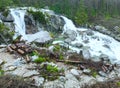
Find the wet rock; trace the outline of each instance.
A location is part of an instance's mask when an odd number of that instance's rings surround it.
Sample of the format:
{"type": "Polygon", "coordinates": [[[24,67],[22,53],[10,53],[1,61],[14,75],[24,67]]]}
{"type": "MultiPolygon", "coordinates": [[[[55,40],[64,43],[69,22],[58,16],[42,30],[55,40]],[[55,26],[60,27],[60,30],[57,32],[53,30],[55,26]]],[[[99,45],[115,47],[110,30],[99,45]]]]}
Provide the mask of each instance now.
{"type": "Polygon", "coordinates": [[[6,17],[1,14],[0,13],[0,17],[3,22],[13,22],[14,20],[13,16],[10,14],[9,13],[7,17],[6,15],[6,17]]]}
{"type": "Polygon", "coordinates": [[[28,78],[34,76],[39,75],[39,73],[37,71],[33,70],[31,71],[26,72],[23,76],[24,78],[28,78]]]}
{"type": "Polygon", "coordinates": [[[67,38],[68,38],[72,41],[74,41],[76,39],[77,35],[75,31],[71,30],[67,30],[64,34],[64,37],[67,38]]]}
{"type": "Polygon", "coordinates": [[[100,57],[95,55],[91,57],[91,60],[97,62],[101,61],[100,57]]]}
{"type": "Polygon", "coordinates": [[[91,36],[95,34],[91,31],[93,30],[87,30],[86,33],[88,36],[91,36]]]}
{"type": "Polygon", "coordinates": [[[83,55],[84,59],[90,59],[91,57],[90,53],[88,49],[84,48],[82,52],[83,52],[83,55]]]}
{"type": "Polygon", "coordinates": [[[114,29],[114,31],[119,33],[120,31],[120,27],[118,26],[116,26],[112,29],[114,29]]]}
{"type": "Polygon", "coordinates": [[[99,58],[103,61],[109,61],[109,57],[107,55],[103,54],[101,54],[99,58]]]}
{"type": "Polygon", "coordinates": [[[79,43],[75,43],[74,46],[74,47],[78,47],[79,48],[83,47],[83,44],[79,43]]]}
{"type": "Polygon", "coordinates": [[[106,30],[106,28],[102,26],[97,25],[96,27],[95,25],[95,29],[98,30],[106,30]]]}
{"type": "Polygon", "coordinates": [[[73,75],[78,76],[80,75],[78,71],[75,69],[71,69],[71,71],[70,71],[73,75]]]}
{"type": "Polygon", "coordinates": [[[56,15],[50,15],[50,17],[48,17],[48,22],[46,26],[45,30],[55,33],[57,32],[57,34],[62,32],[63,27],[65,23],[64,21],[60,16],[56,15]]]}

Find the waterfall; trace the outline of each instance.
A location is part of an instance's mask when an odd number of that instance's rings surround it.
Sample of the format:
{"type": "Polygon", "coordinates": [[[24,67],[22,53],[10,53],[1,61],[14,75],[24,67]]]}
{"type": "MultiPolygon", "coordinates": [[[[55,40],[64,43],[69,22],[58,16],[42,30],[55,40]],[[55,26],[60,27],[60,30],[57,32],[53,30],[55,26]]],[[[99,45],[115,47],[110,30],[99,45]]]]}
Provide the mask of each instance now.
{"type": "Polygon", "coordinates": [[[25,38],[26,40],[26,31],[25,26],[24,17],[26,10],[12,9],[10,9],[12,17],[13,16],[15,20],[14,22],[15,26],[15,32],[16,32],[13,38],[14,39],[16,39],[18,35],[22,35],[24,39],[25,38]]]}
{"type": "MultiPolygon", "coordinates": [[[[69,48],[79,53],[82,49],[83,50],[87,49],[88,50],[90,54],[89,54],[91,58],[98,57],[99,57],[103,54],[107,55],[112,63],[119,63],[120,65],[120,42],[117,41],[111,37],[98,32],[91,29],[81,28],[77,28],[71,20],[63,16],[61,16],[65,22],[63,29],[62,35],[65,35],[66,33],[66,32],[71,31],[71,32],[72,33],[67,33],[69,34],[76,38],[75,39],[69,42],[69,48]],[[80,48],[73,46],[76,44],[81,44],[84,46],[80,48]],[[77,33],[76,34],[76,36],[71,35],[74,34],[72,32],[77,33]]],[[[22,35],[22,38],[28,42],[36,41],[37,42],[44,42],[50,40],[51,38],[48,32],[46,31],[40,31],[34,34],[26,34],[25,24],[24,20],[24,16],[26,12],[26,10],[14,9],[10,9],[11,11],[11,13],[15,20],[14,22],[15,26],[15,32],[16,32],[14,37],[15,39],[18,35],[22,35]]],[[[64,46],[66,46],[65,41],[64,43],[65,38],[64,40],[58,40],[53,42],[53,44],[58,43],[64,46]]]]}
{"type": "Polygon", "coordinates": [[[28,42],[34,42],[32,41],[38,42],[42,42],[42,43],[47,41],[51,39],[51,38],[48,32],[46,31],[40,31],[34,34],[26,34],[26,30],[24,18],[27,8],[21,9],[23,8],[19,9],[20,8],[16,9],[10,9],[11,13],[11,15],[14,17],[15,21],[14,19],[15,29],[15,34],[13,38],[14,39],[15,39],[20,35],[22,35],[22,38],[20,39],[25,40],[28,42]]]}

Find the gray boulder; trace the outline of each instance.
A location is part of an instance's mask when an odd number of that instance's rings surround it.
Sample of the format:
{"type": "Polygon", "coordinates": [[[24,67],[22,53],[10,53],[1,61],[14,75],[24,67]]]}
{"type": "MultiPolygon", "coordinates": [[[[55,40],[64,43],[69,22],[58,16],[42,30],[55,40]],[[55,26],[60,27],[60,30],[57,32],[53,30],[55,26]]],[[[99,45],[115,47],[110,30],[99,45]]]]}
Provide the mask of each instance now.
{"type": "Polygon", "coordinates": [[[14,20],[13,16],[10,14],[9,14],[6,16],[4,16],[1,12],[0,17],[3,22],[13,22],[14,20]]]}

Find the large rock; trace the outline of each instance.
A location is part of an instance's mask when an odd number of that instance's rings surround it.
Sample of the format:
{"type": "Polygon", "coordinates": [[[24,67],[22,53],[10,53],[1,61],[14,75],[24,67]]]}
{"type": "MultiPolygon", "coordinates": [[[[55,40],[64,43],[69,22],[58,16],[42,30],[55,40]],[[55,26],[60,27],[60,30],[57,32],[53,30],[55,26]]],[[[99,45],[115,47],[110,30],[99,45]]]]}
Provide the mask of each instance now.
{"type": "Polygon", "coordinates": [[[3,16],[1,12],[0,17],[3,22],[13,22],[14,20],[13,16],[10,14],[6,15],[8,16],[3,16]]]}
{"type": "Polygon", "coordinates": [[[56,33],[57,31],[57,33],[61,33],[64,25],[66,23],[64,21],[60,16],[56,15],[51,15],[48,19],[48,21],[45,29],[48,31],[56,33]]]}
{"type": "Polygon", "coordinates": [[[68,38],[72,41],[74,41],[76,39],[77,35],[75,31],[71,30],[67,30],[64,34],[64,37],[67,38],[68,38]]]}

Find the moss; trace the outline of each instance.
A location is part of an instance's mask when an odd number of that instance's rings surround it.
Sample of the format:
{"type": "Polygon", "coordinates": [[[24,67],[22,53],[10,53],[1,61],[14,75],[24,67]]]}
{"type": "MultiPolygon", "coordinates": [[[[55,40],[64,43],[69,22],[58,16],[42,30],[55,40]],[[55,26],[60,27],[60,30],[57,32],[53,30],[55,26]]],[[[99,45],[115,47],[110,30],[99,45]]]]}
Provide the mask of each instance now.
{"type": "Polygon", "coordinates": [[[35,12],[31,10],[28,10],[28,13],[32,14],[33,17],[35,21],[37,21],[43,24],[46,24],[46,20],[45,16],[42,12],[38,11],[35,12]]]}
{"type": "Polygon", "coordinates": [[[45,69],[49,72],[53,72],[51,73],[55,72],[53,73],[58,72],[58,67],[50,65],[47,65],[47,69],[45,69]]]}
{"type": "Polygon", "coordinates": [[[5,10],[2,14],[3,16],[7,17],[9,13],[9,10],[5,10]]]}

